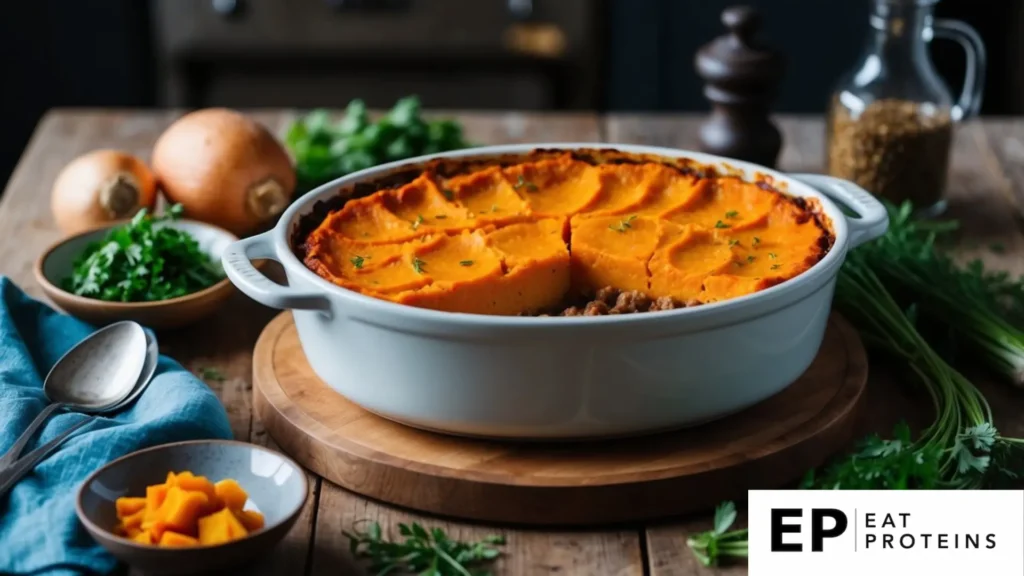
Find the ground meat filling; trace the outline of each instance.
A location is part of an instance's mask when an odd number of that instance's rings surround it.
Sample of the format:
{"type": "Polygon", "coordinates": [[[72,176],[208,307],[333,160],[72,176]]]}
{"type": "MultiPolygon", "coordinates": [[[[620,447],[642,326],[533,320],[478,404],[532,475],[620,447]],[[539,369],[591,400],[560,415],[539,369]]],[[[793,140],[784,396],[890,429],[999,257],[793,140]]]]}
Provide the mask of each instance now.
{"type": "Polygon", "coordinates": [[[598,290],[589,301],[575,303],[556,313],[523,314],[529,316],[592,316],[626,314],[662,311],[699,305],[698,301],[681,302],[670,297],[661,297],[653,300],[644,293],[637,291],[623,291],[609,286],[598,290]]]}

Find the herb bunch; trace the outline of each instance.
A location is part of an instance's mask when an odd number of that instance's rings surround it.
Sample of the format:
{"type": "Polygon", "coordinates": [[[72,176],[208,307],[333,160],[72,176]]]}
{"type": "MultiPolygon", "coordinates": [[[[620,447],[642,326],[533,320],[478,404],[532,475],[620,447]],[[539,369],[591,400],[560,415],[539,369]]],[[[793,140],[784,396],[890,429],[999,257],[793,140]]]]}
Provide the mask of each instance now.
{"type": "Polygon", "coordinates": [[[200,248],[196,240],[187,232],[165,225],[170,221],[177,220],[182,214],[181,204],[174,204],[161,216],[151,216],[146,209],[140,210],[129,223],[111,229],[102,241],[91,243],[74,262],[72,274],[63,280],[63,287],[75,295],[107,301],[124,302],[139,302],[160,301],[183,296],[205,289],[223,279],[224,273],[219,264],[200,248]]]}
{"type": "Polygon", "coordinates": [[[735,504],[729,500],[716,507],[713,524],[713,529],[698,534],[687,539],[687,544],[701,563],[705,566],[717,566],[722,557],[746,557],[748,553],[748,528],[728,531],[735,521],[737,514],[735,504]]]}
{"type": "Polygon", "coordinates": [[[331,123],[327,110],[315,110],[292,124],[285,138],[286,145],[294,158],[299,192],[305,192],[333,179],[383,163],[422,155],[470,147],[463,137],[461,125],[451,120],[424,120],[421,116],[420,102],[415,95],[398,100],[392,109],[375,123],[370,121],[365,103],[357,98],[348,104],[345,115],[338,123],[331,123]]]}
{"type": "Polygon", "coordinates": [[[505,544],[502,536],[489,536],[477,542],[463,542],[451,539],[441,528],[427,529],[415,522],[410,524],[398,523],[401,541],[392,541],[385,538],[378,523],[372,522],[363,530],[357,529],[343,534],[349,539],[350,549],[353,555],[370,559],[370,570],[377,576],[405,571],[425,576],[487,576],[491,573],[477,566],[495,559],[502,553],[494,546],[505,544]]]}
{"type": "Polygon", "coordinates": [[[883,237],[858,249],[858,256],[877,276],[897,300],[915,306],[914,312],[933,345],[941,344],[943,339],[956,341],[956,349],[974,351],[980,360],[1018,386],[1024,386],[1024,312],[1024,281],[1010,278],[1006,272],[988,272],[979,259],[962,268],[938,244],[960,226],[957,221],[926,221],[913,218],[913,205],[905,203],[897,207],[889,204],[890,228],[883,237]]]}

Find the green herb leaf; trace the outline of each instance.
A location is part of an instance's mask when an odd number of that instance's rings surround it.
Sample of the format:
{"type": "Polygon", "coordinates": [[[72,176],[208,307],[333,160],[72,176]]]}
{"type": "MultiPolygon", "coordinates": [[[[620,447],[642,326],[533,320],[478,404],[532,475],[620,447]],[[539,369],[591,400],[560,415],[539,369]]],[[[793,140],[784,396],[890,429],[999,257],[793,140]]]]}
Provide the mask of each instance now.
{"type": "Polygon", "coordinates": [[[472,266],[475,262],[472,260],[463,260],[459,262],[460,265],[466,267],[472,266]]]}
{"type": "Polygon", "coordinates": [[[728,246],[731,247],[737,246],[740,244],[739,240],[735,239],[730,239],[728,242],[728,246]]]}
{"type": "Polygon", "coordinates": [[[423,272],[423,267],[425,266],[425,262],[417,257],[414,257],[412,261],[412,267],[417,273],[422,274],[423,272]]]}
{"type": "Polygon", "coordinates": [[[747,262],[754,262],[756,257],[752,255],[748,255],[746,258],[747,262]]]}
{"type": "Polygon", "coordinates": [[[424,222],[424,218],[422,214],[418,214],[416,219],[411,225],[412,230],[417,230],[420,225],[424,222]]]}
{"type": "Polygon", "coordinates": [[[519,175],[515,184],[514,185],[514,189],[524,189],[530,192],[535,192],[539,189],[534,183],[529,181],[525,179],[523,175],[519,175]]]}
{"type": "Polygon", "coordinates": [[[441,188],[441,191],[447,200],[452,201],[454,200],[455,196],[454,192],[451,190],[447,188],[441,188]]]}
{"type": "Polygon", "coordinates": [[[755,246],[759,245],[761,241],[760,238],[755,236],[752,240],[752,244],[755,246]]]}
{"type": "Polygon", "coordinates": [[[738,211],[732,210],[725,212],[725,217],[731,219],[738,218],[739,214],[738,211]]]}
{"type": "Polygon", "coordinates": [[[632,215],[627,218],[621,221],[617,224],[609,225],[609,229],[616,231],[620,233],[624,233],[628,229],[632,227],[630,223],[638,217],[636,215],[632,215]]]}
{"type": "Polygon", "coordinates": [[[349,259],[350,261],[356,269],[361,269],[364,264],[364,260],[372,258],[369,256],[364,256],[356,255],[349,259]]]}
{"type": "Polygon", "coordinates": [[[768,254],[769,258],[773,259],[773,260],[777,258],[777,255],[773,252],[771,252],[768,254]]]}
{"type": "Polygon", "coordinates": [[[780,268],[782,266],[779,264],[774,264],[769,268],[772,270],[776,270],[780,268]]]}
{"type": "Polygon", "coordinates": [[[720,220],[718,220],[715,225],[714,227],[720,229],[730,228],[731,226],[727,224],[720,220]]]}
{"type": "Polygon", "coordinates": [[[220,382],[225,380],[226,378],[220,370],[214,367],[204,367],[199,370],[199,377],[204,380],[220,382]]]}

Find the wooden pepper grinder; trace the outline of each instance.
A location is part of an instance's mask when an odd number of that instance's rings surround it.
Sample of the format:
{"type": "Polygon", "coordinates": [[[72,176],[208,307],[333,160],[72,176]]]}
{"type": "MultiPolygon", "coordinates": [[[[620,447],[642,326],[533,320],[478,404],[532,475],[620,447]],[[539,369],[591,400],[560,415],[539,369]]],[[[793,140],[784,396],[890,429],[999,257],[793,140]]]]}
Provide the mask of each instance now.
{"type": "Polygon", "coordinates": [[[750,6],[733,6],[722,12],[722,21],[730,33],[717,38],[700,49],[695,58],[697,72],[705,81],[704,95],[712,102],[712,113],[700,130],[700,148],[705,152],[755,163],[774,168],[781,148],[781,133],[769,118],[769,107],[775,96],[776,88],[783,75],[784,63],[781,55],[762,45],[754,38],[760,23],[759,14],[750,6]]]}

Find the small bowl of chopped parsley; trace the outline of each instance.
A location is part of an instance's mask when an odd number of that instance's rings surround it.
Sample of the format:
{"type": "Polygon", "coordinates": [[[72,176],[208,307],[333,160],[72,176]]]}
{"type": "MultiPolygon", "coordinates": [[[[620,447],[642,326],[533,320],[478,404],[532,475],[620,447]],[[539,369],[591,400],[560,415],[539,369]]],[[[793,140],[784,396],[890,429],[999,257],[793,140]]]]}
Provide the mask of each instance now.
{"type": "Polygon", "coordinates": [[[46,295],[58,306],[70,314],[88,322],[100,325],[123,320],[133,320],[153,329],[174,328],[190,324],[212,313],[235,290],[220,266],[220,254],[238,237],[214,225],[181,218],[181,205],[174,205],[156,217],[143,209],[131,219],[100,227],[65,238],[46,250],[36,262],[35,274],[46,295]]]}

